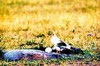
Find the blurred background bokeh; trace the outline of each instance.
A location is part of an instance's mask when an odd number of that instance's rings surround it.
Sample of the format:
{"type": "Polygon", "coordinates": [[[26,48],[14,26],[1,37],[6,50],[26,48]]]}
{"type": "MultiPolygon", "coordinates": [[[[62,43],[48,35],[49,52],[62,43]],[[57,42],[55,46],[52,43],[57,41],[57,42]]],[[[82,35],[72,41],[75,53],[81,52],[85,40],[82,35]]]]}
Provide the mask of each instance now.
{"type": "Polygon", "coordinates": [[[71,43],[73,46],[78,47],[82,49],[87,49],[91,48],[91,45],[92,43],[95,48],[97,52],[97,49],[99,52],[100,48],[100,22],[100,1],[98,0],[0,0],[0,47],[6,49],[18,49],[23,44],[27,44],[28,42],[32,42],[34,43],[29,46],[25,45],[25,46],[21,48],[31,48],[35,47],[34,42],[43,44],[43,46],[52,46],[51,41],[50,43],[50,38],[48,35],[48,31],[51,30],[55,31],[58,37],[65,41],[67,43],[71,43]]]}

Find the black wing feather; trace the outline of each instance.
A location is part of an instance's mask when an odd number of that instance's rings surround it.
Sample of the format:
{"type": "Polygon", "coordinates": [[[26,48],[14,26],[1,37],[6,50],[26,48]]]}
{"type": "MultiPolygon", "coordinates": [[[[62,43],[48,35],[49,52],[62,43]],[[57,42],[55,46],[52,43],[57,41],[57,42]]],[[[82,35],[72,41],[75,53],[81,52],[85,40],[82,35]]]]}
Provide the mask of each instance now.
{"type": "Polygon", "coordinates": [[[61,40],[59,41],[61,42],[57,44],[59,48],[61,46],[66,46],[66,44],[61,40]]]}

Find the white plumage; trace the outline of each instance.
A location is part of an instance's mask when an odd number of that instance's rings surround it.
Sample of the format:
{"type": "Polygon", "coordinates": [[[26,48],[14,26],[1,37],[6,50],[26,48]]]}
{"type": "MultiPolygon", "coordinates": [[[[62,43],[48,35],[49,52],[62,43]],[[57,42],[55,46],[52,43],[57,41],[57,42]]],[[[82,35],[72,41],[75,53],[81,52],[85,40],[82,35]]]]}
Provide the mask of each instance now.
{"type": "Polygon", "coordinates": [[[56,35],[53,31],[53,34],[51,38],[51,42],[54,46],[53,45],[53,49],[56,49],[57,51],[57,47],[64,46],[68,49],[72,50],[71,49],[71,45],[67,44],[56,36],[56,35]]]}
{"type": "Polygon", "coordinates": [[[52,50],[50,47],[47,47],[45,50],[45,52],[49,53],[53,51],[52,50]]]}
{"type": "Polygon", "coordinates": [[[57,46],[57,44],[61,42],[59,38],[55,35],[54,34],[51,38],[51,43],[55,45],[53,46],[57,46]]]}
{"type": "Polygon", "coordinates": [[[54,50],[60,51],[61,49],[59,47],[55,46],[51,49],[54,50]]]}
{"type": "Polygon", "coordinates": [[[66,48],[71,50],[71,46],[67,44],[66,48]]]}
{"type": "Polygon", "coordinates": [[[64,46],[66,48],[70,50],[73,50],[71,49],[72,46],[71,45],[67,44],[56,36],[55,32],[54,31],[51,38],[51,42],[54,46],[53,46],[53,50],[62,51],[61,46],[64,46]],[[58,48],[60,48],[58,49],[58,48]],[[59,49],[60,49],[60,50],[59,49]]]}
{"type": "Polygon", "coordinates": [[[56,50],[58,52],[62,50],[61,47],[61,46],[65,46],[64,47],[71,50],[71,46],[68,44],[67,44],[56,36],[55,32],[51,31],[53,32],[49,35],[51,35],[51,40],[50,40],[53,45],[53,47],[52,48],[48,47],[45,49],[46,50],[44,51],[49,53],[53,51],[54,50],[56,50]]]}
{"type": "Polygon", "coordinates": [[[51,35],[51,40],[50,40],[53,45],[53,47],[52,48],[48,47],[45,49],[45,52],[51,53],[49,52],[56,52],[54,51],[59,52],[69,54],[69,53],[73,53],[77,54],[80,53],[84,54],[84,53],[81,49],[72,47],[71,45],[65,43],[65,42],[58,38],[54,32],[50,33],[52,34],[48,34],[51,35]]]}

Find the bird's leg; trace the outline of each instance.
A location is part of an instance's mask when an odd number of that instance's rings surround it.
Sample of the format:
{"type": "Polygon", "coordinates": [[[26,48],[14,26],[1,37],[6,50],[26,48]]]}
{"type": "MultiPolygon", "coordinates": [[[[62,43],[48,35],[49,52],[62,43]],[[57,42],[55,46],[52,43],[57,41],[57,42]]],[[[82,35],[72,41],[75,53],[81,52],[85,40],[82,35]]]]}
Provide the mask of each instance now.
{"type": "Polygon", "coordinates": [[[60,51],[56,50],[56,53],[59,54],[60,54],[60,51]]]}
{"type": "Polygon", "coordinates": [[[59,61],[59,57],[60,51],[57,50],[57,54],[58,56],[57,58],[59,61]]]}
{"type": "Polygon", "coordinates": [[[56,53],[57,51],[57,64],[59,64],[59,57],[60,51],[57,50],[56,53]]]}
{"type": "Polygon", "coordinates": [[[60,51],[57,51],[58,54],[60,54],[60,51]]]}

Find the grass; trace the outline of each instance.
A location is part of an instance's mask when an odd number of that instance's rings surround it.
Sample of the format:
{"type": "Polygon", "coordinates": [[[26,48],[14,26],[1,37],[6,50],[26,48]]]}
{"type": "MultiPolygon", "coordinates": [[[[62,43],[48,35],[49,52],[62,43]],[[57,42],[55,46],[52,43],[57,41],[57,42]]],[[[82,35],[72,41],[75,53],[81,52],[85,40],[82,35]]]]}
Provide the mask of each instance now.
{"type": "Polygon", "coordinates": [[[29,46],[25,45],[24,47],[20,47],[21,44],[28,44],[26,43],[27,41],[32,42],[41,43],[41,40],[44,47],[45,46],[52,46],[52,44],[50,42],[50,38],[48,35],[48,31],[51,30],[55,31],[58,37],[65,41],[67,43],[71,43],[74,47],[78,47],[84,50],[88,50],[92,53],[96,52],[100,52],[100,23],[99,25],[100,18],[99,13],[100,15],[100,5],[99,0],[70,0],[72,1],[66,0],[28,0],[9,0],[3,1],[5,0],[0,0],[0,47],[3,48],[4,48],[4,50],[14,49],[25,48],[33,48],[38,45],[31,44],[33,45],[31,46],[29,46]],[[92,47],[93,49],[90,48],[92,47]]]}

